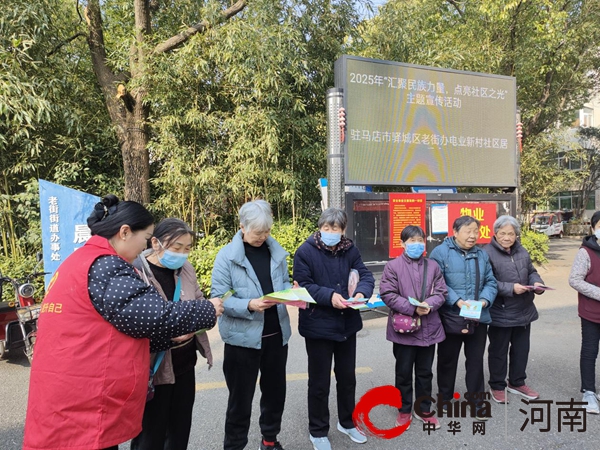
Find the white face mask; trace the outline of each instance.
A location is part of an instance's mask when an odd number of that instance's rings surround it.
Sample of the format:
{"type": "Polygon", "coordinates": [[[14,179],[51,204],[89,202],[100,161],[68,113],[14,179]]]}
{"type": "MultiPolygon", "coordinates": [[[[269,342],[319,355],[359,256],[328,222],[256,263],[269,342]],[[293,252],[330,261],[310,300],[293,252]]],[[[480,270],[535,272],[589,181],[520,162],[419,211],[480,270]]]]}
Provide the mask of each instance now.
{"type": "Polygon", "coordinates": [[[596,229],[594,232],[595,235],[598,240],[600,240],[600,229],[596,229]]]}

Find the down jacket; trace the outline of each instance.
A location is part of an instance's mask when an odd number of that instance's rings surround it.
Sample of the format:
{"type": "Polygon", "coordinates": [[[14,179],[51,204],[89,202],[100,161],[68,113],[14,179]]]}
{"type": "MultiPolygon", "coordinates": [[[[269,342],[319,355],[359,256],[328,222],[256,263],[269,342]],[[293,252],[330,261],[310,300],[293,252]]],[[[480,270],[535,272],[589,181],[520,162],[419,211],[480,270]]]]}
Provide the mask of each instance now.
{"type": "Polygon", "coordinates": [[[384,269],[379,288],[381,297],[384,302],[390,309],[386,334],[387,340],[398,344],[425,347],[441,342],[445,339],[445,333],[437,310],[444,304],[447,291],[444,279],[438,264],[432,260],[427,260],[427,274],[425,288],[425,298],[421,299],[425,259],[422,257],[417,260],[413,260],[404,253],[397,258],[388,262],[384,269]],[[393,311],[410,316],[415,315],[416,307],[410,304],[408,300],[409,296],[426,302],[431,308],[429,314],[421,316],[421,328],[413,333],[399,333],[394,331],[392,320],[393,311]]]}
{"type": "Polygon", "coordinates": [[[460,309],[455,305],[458,300],[475,300],[476,268],[478,263],[480,276],[478,300],[487,300],[487,306],[482,309],[480,323],[490,324],[491,320],[489,311],[497,295],[497,283],[487,253],[476,245],[468,250],[461,249],[455,242],[454,237],[446,237],[443,242],[432,251],[430,257],[438,263],[444,276],[448,292],[445,303],[441,309],[443,313],[459,315],[460,309]]]}
{"type": "Polygon", "coordinates": [[[334,253],[326,248],[318,247],[314,233],[296,251],[294,259],[293,279],[298,282],[300,286],[306,288],[317,304],[310,304],[308,308],[299,311],[299,332],[304,338],[333,340],[340,342],[344,341],[362,329],[362,321],[359,311],[350,308],[340,309],[332,307],[331,300],[334,293],[338,293],[345,299],[349,299],[348,288],[348,280],[351,269],[357,269],[360,278],[354,293],[362,293],[367,300],[372,296],[374,286],[374,279],[372,273],[365,267],[358,249],[350,240],[350,247],[345,250],[340,250],[334,253]]]}
{"type": "MultiPolygon", "coordinates": [[[[212,274],[212,281],[211,296],[216,297],[222,297],[227,291],[234,289],[235,293],[224,302],[224,313],[219,319],[219,331],[224,342],[231,345],[257,349],[261,348],[264,325],[264,312],[248,311],[248,304],[251,299],[258,298],[268,293],[262,292],[262,288],[257,276],[250,262],[246,256],[241,230],[236,233],[230,243],[220,250],[216,257],[212,274]]],[[[291,288],[288,271],[286,258],[288,254],[274,238],[269,237],[266,241],[271,257],[270,269],[273,288],[277,291],[291,288]]],[[[278,304],[272,307],[277,309],[280,325],[282,332],[283,345],[287,344],[291,334],[290,319],[285,305],[278,304]]]]}
{"type": "Polygon", "coordinates": [[[490,310],[492,326],[501,327],[507,327],[524,326],[538,319],[538,313],[534,303],[535,294],[532,290],[521,294],[515,294],[513,289],[516,282],[522,285],[532,285],[536,282],[544,284],[542,279],[533,265],[529,253],[517,240],[507,253],[494,237],[490,244],[486,245],[484,249],[489,256],[498,287],[498,293],[495,301],[490,310]]]}

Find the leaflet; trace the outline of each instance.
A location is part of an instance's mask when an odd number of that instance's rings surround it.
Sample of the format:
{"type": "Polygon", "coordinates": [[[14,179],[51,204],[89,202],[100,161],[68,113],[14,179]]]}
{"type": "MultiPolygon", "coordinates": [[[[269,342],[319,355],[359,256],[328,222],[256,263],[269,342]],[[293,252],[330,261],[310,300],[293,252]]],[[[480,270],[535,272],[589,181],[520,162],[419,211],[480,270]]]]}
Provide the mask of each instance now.
{"type": "Polygon", "coordinates": [[[483,305],[483,301],[467,300],[462,307],[460,311],[459,315],[465,318],[479,320],[481,316],[481,313],[483,305]]]}
{"type": "Polygon", "coordinates": [[[409,296],[408,299],[409,303],[412,305],[419,307],[423,307],[429,309],[430,307],[427,303],[423,302],[421,302],[418,300],[414,298],[409,296]]]}
{"type": "Polygon", "coordinates": [[[526,285],[524,287],[530,290],[554,290],[556,289],[545,285],[540,285],[536,286],[532,285],[526,285]]]}
{"type": "Polygon", "coordinates": [[[271,293],[262,297],[265,302],[279,303],[291,306],[295,306],[304,309],[307,307],[307,303],[317,303],[315,301],[305,288],[292,288],[271,293]]]}

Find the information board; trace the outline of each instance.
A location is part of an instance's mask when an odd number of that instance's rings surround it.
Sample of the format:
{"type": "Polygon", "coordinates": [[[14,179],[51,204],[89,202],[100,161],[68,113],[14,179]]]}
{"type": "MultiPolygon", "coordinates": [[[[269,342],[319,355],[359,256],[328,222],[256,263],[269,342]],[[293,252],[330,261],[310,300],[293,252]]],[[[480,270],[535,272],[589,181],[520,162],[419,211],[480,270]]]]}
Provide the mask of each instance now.
{"type": "Polygon", "coordinates": [[[425,231],[425,218],[426,194],[389,193],[389,218],[390,228],[389,251],[389,257],[392,258],[402,255],[403,249],[400,243],[402,230],[409,225],[419,226],[425,231]]]}
{"type": "Polygon", "coordinates": [[[335,62],[336,87],[343,88],[346,112],[345,165],[345,184],[451,186],[514,187],[517,183],[516,118],[516,80],[511,77],[427,67],[344,55],[335,62]]]}

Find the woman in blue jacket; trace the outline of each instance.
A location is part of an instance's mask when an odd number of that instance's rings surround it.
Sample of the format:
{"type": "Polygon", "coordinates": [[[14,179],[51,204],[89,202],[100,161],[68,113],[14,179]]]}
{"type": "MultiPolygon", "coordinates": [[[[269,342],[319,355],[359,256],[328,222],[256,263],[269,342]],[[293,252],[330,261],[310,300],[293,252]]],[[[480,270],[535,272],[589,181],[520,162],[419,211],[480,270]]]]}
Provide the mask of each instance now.
{"type": "MultiPolygon", "coordinates": [[[[439,392],[443,397],[444,402],[451,402],[455,389],[456,374],[461,349],[464,343],[467,392],[473,395],[485,392],[483,360],[487,336],[487,326],[491,321],[489,310],[497,294],[497,284],[487,253],[475,245],[479,235],[480,221],[470,216],[462,216],[455,220],[453,227],[454,237],[448,237],[432,251],[430,258],[438,263],[444,275],[448,291],[444,305],[440,308],[440,315],[458,316],[461,308],[465,305],[467,300],[475,300],[484,301],[479,323],[472,334],[452,334],[446,326],[446,339],[438,345],[437,379],[439,392]]],[[[476,415],[479,420],[489,419],[489,411],[480,409],[482,403],[478,401],[476,415]]]]}
{"type": "Polygon", "coordinates": [[[331,446],[327,437],[329,429],[329,410],[328,405],[332,360],[335,360],[334,370],[337,382],[338,430],[347,435],[356,443],[366,443],[366,437],[353,426],[352,415],[355,405],[356,380],[355,376],[356,356],[356,333],[363,327],[359,311],[347,307],[344,302],[349,298],[348,281],[351,270],[356,268],[360,278],[353,294],[353,298],[371,298],[374,286],[374,278],[363,262],[359,251],[350,239],[344,236],[348,220],[345,211],[335,208],[329,208],[322,213],[318,223],[319,230],[312,235],[298,248],[294,258],[293,278],[300,286],[305,287],[317,303],[299,312],[299,333],[304,337],[308,359],[308,407],[310,439],[315,450],[330,450],[331,446]]]}
{"type": "Polygon", "coordinates": [[[260,371],[261,411],[259,423],[263,437],[259,450],[284,450],[276,439],[280,431],[286,393],[286,366],[288,351],[288,341],[291,335],[290,321],[285,305],[264,302],[263,295],[291,287],[286,260],[288,253],[269,235],[273,222],[270,204],[263,200],[256,200],[244,204],[239,211],[240,229],[229,244],[220,250],[216,258],[212,275],[212,295],[219,293],[221,297],[231,289],[235,293],[224,302],[224,312],[219,321],[219,331],[225,344],[224,350],[223,371],[229,392],[225,428],[224,450],[242,450],[246,447],[251,418],[252,402],[259,371],[260,371]]]}

